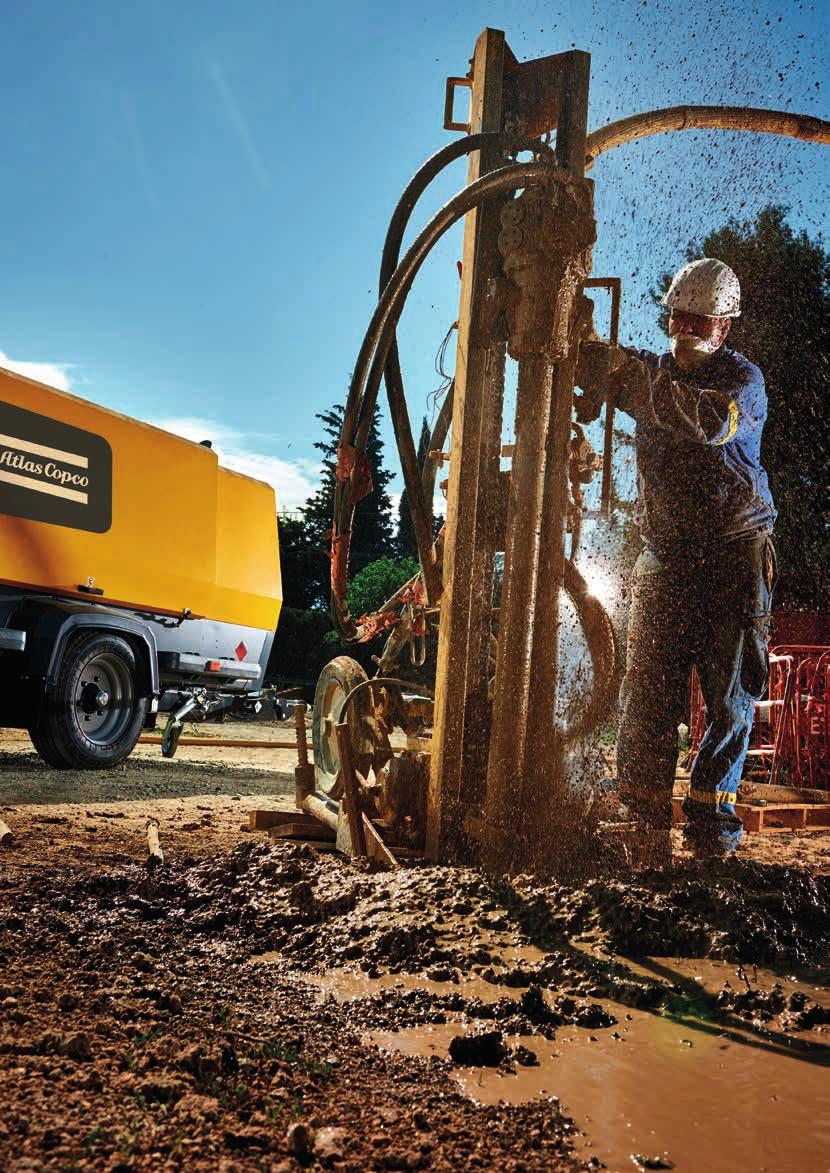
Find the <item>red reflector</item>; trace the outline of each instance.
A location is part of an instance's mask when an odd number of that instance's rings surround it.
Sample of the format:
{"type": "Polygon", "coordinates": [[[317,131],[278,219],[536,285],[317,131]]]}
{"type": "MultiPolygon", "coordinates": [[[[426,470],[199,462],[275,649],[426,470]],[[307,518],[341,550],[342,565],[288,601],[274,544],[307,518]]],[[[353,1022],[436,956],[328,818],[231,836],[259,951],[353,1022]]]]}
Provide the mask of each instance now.
{"type": "Polygon", "coordinates": [[[247,654],[247,648],[244,642],[241,640],[234,650],[236,656],[238,660],[243,661],[247,654]]]}
{"type": "Polygon", "coordinates": [[[212,672],[216,672],[220,670],[221,665],[219,660],[209,660],[206,665],[206,670],[212,672]]]}

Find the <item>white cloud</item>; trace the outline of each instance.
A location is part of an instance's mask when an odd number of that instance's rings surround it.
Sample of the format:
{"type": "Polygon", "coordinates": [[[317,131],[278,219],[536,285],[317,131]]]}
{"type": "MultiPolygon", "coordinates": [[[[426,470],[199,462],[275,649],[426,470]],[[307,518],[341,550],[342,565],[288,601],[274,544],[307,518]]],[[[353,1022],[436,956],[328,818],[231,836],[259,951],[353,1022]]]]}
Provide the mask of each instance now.
{"type": "Polygon", "coordinates": [[[315,460],[302,459],[288,461],[256,451],[250,445],[250,440],[243,432],[212,420],[194,417],[160,419],[151,421],[154,425],[194,441],[210,440],[223,466],[266,482],[274,486],[279,511],[292,511],[302,505],[318,486],[319,465],[315,460]]]}
{"type": "Polygon", "coordinates": [[[68,391],[72,382],[70,374],[71,366],[68,364],[26,361],[13,359],[0,350],[0,367],[14,371],[26,377],[64,391],[68,391]]]}

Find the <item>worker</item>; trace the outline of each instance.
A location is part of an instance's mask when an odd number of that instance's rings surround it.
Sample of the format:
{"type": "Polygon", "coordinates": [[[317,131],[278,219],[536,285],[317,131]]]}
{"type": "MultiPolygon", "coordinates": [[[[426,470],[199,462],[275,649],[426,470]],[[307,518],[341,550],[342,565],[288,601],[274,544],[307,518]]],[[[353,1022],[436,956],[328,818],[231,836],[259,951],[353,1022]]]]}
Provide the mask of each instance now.
{"type": "Polygon", "coordinates": [[[636,515],[644,546],[634,568],[629,619],[626,673],[622,689],[618,752],[619,797],[641,829],[640,843],[647,861],[661,865],[671,861],[672,792],[678,753],[678,727],[687,712],[691,668],[696,668],[705,707],[706,728],[692,767],[689,792],[683,803],[685,843],[700,855],[733,851],[744,833],[735,805],[757,699],[765,692],[768,676],[767,644],[775,560],[770,536],[776,513],[759,453],[768,403],[761,370],[725,344],[733,321],[740,315],[740,286],[736,274],[720,260],[705,257],[682,266],[661,302],[669,310],[670,353],[660,355],[590,340],[581,345],[576,381],[586,394],[577,402],[580,419],[596,418],[602,393],[612,391],[617,406],[634,418],[638,492],[636,515]]]}

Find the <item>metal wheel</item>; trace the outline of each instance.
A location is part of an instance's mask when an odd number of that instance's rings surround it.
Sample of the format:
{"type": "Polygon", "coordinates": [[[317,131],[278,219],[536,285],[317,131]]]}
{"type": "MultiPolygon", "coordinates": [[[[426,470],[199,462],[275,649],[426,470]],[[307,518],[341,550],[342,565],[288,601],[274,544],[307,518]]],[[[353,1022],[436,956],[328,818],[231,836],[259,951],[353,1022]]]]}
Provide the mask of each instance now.
{"type": "Polygon", "coordinates": [[[119,740],[131,721],[134,698],[134,687],[131,670],[124,659],[109,652],[102,652],[89,660],[79,675],[74,688],[74,716],[80,730],[89,742],[100,747],[106,747],[119,740]]]}
{"type": "MultiPolygon", "coordinates": [[[[359,663],[348,656],[339,656],[323,667],[316,687],[313,710],[312,735],[316,790],[332,798],[340,798],[342,787],[339,776],[340,762],[335,726],[341,721],[345,701],[353,688],[369,678],[359,663]]],[[[371,753],[372,747],[361,727],[361,719],[369,710],[368,690],[364,690],[353,701],[348,714],[354,752],[357,758],[367,751],[371,753]]]]}
{"type": "Polygon", "coordinates": [[[137,662],[134,650],[125,638],[105,632],[78,634],[65,651],[54,688],[44,700],[36,722],[28,729],[36,750],[51,765],[61,768],[88,769],[113,766],[128,756],[136,743],[146,716],[148,697],[139,695],[137,662]]]}

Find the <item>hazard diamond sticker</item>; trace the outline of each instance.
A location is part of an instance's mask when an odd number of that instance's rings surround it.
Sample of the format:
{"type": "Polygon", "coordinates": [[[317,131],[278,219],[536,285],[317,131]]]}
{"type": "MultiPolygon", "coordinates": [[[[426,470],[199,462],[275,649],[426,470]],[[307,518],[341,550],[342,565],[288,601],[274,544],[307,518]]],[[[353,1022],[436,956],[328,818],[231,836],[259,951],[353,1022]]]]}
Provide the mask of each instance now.
{"type": "Polygon", "coordinates": [[[239,661],[243,661],[247,654],[247,648],[244,642],[241,640],[234,650],[237,658],[239,661]]]}

